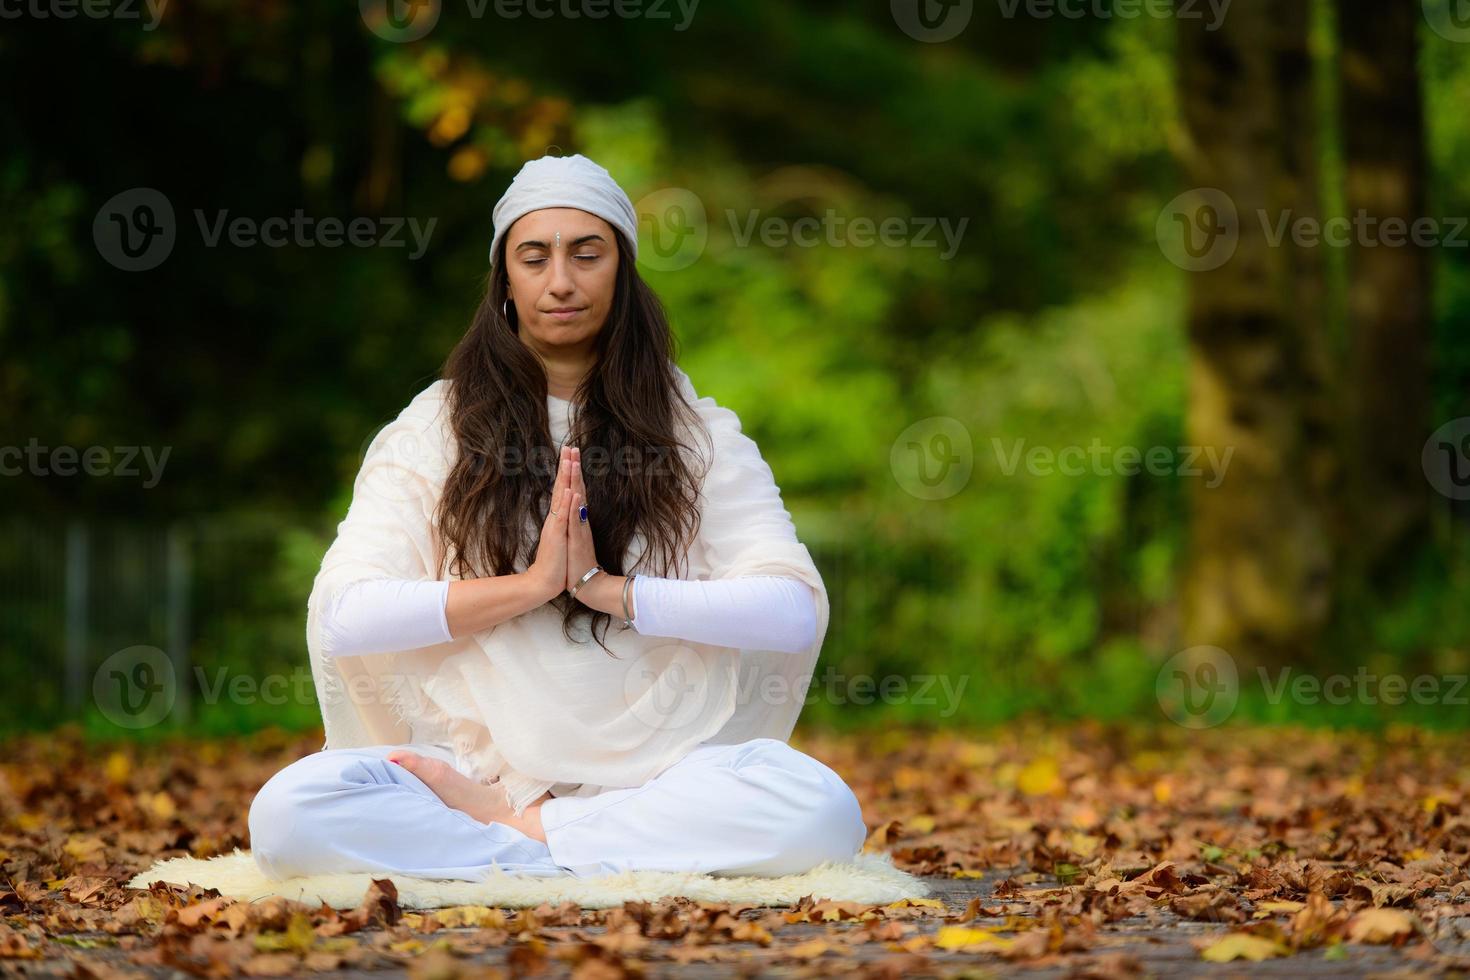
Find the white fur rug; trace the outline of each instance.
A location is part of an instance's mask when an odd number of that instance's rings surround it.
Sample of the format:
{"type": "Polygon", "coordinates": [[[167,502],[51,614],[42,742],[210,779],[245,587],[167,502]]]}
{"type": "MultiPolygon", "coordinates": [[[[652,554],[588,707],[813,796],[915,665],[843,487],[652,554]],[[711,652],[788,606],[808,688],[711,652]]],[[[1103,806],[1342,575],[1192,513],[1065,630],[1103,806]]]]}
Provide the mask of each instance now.
{"type": "Polygon", "coordinates": [[[852,862],[822,864],[804,873],[777,877],[717,876],[702,873],[628,872],[595,878],[519,876],[498,870],[481,882],[427,879],[385,872],[312,875],[272,881],[261,873],[248,850],[235,849],[231,854],[202,859],[185,856],[160,861],[128,882],[128,887],[143,888],[156,881],[187,886],[191,883],[218,890],[224,896],[250,901],[274,895],[318,905],[323,902],[336,909],[357,908],[373,878],[391,878],[397,889],[400,908],[426,909],[466,905],[497,907],[528,907],[572,901],[585,908],[616,907],[629,900],[652,901],[664,896],[681,896],[700,901],[753,905],[790,905],[802,897],[877,904],[928,896],[930,889],[920,878],[894,867],[888,853],[860,853],[852,862]]]}

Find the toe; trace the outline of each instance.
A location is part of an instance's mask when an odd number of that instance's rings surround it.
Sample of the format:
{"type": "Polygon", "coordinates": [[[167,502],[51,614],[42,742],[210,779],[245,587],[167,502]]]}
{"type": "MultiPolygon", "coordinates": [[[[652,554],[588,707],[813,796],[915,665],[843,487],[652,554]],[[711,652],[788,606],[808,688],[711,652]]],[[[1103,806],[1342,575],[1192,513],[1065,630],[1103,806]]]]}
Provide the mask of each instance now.
{"type": "Polygon", "coordinates": [[[440,774],[439,770],[445,767],[439,760],[427,758],[416,753],[406,752],[396,752],[388,756],[389,761],[396,763],[426,783],[434,783],[440,774]]]}

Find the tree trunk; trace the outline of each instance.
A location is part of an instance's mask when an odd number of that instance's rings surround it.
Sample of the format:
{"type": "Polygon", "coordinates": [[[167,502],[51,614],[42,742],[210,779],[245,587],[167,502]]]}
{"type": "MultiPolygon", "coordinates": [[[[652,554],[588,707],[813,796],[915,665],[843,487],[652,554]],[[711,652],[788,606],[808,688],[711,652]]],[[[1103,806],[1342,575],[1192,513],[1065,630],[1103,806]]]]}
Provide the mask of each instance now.
{"type": "Polygon", "coordinates": [[[1392,569],[1404,546],[1413,547],[1427,527],[1430,488],[1421,469],[1421,449],[1430,429],[1428,374],[1431,256],[1428,248],[1414,243],[1414,222],[1426,219],[1423,109],[1417,67],[1420,5],[1402,0],[1338,0],[1346,208],[1356,227],[1349,253],[1348,322],[1350,345],[1347,387],[1349,466],[1348,494],[1349,534],[1343,543],[1357,573],[1371,583],[1392,569]],[[1405,231],[1394,238],[1383,225],[1387,218],[1402,221],[1405,231]]]}
{"type": "MultiPolygon", "coordinates": [[[[1182,589],[1185,645],[1217,645],[1245,663],[1293,663],[1309,656],[1331,612],[1333,554],[1329,494],[1336,476],[1326,354],[1322,248],[1295,245],[1292,230],[1318,220],[1316,126],[1309,39],[1310,3],[1238,4],[1213,31],[1201,19],[1179,18],[1179,78],[1186,133],[1184,166],[1191,188],[1211,188],[1219,212],[1234,212],[1237,240],[1230,258],[1214,268],[1191,267],[1188,313],[1192,374],[1186,424],[1191,444],[1232,456],[1223,482],[1212,488],[1199,478],[1191,482],[1190,544],[1182,589]]],[[[1196,230],[1207,227],[1197,209],[1193,214],[1196,230]]]]}

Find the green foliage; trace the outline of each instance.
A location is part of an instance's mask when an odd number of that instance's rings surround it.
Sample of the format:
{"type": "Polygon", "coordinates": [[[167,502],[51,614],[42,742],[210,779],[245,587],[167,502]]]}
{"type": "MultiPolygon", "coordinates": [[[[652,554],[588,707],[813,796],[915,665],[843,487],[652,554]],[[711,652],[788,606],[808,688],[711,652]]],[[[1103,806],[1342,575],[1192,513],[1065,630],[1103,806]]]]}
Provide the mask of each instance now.
{"type": "MultiPolygon", "coordinates": [[[[219,4],[201,12],[202,35],[168,19],[145,37],[88,24],[0,47],[0,75],[17,92],[60,56],[89,61],[96,77],[58,82],[44,114],[18,99],[0,110],[10,143],[0,164],[0,392],[16,441],[173,445],[173,468],[158,489],[22,479],[0,483],[8,513],[55,525],[71,514],[164,521],[191,514],[223,532],[197,546],[192,661],[212,677],[221,669],[262,677],[305,669],[304,602],[369,437],[431,379],[479,300],[493,203],[522,159],[547,151],[583,152],[610,168],[633,198],[679,186],[703,203],[707,246],[683,269],[642,268],[670,312],[695,387],[735,410],[762,450],[827,580],[834,609],[807,721],[831,725],[992,723],[1027,713],[1112,718],[1155,714],[1155,672],[1177,646],[1177,588],[1188,494],[1206,477],[1116,472],[1116,449],[1185,446],[1185,275],[1163,260],[1152,236],[1160,207],[1178,191],[1171,154],[1180,150],[1170,21],[1149,17],[1045,25],[983,16],[961,41],[916,45],[873,6],[846,2],[820,11],[771,3],[701,8],[693,28],[672,38],[648,24],[480,24],[451,16],[423,43],[390,45],[365,32],[354,8],[280,11],[268,24],[219,4]],[[302,207],[316,215],[401,214],[437,220],[431,250],[416,263],[389,249],[210,249],[186,243],[155,273],[125,274],[103,263],[91,241],[91,216],[117,190],[146,184],[171,195],[187,238],[196,207],[264,218],[302,207]],[[928,501],[906,491],[891,461],[895,441],[913,422],[952,418],[970,437],[972,474],[958,494],[928,501]],[[965,222],[952,256],[937,229],[934,244],[764,244],[760,226],[827,217],[965,222]],[[120,120],[96,96],[96,79],[133,78],[146,119],[120,120]],[[1057,455],[1072,446],[1088,461],[1077,476],[1027,462],[1031,450],[1057,455]],[[907,695],[860,702],[851,680],[901,678],[907,695]],[[78,120],[88,154],[56,137],[55,116],[78,120]]],[[[1337,661],[1465,671],[1470,639],[1470,556],[1449,510],[1397,589],[1370,597],[1337,661]]],[[[1435,213],[1469,211],[1470,49],[1425,32],[1423,68],[1435,213]]],[[[56,721],[62,634],[57,606],[0,589],[0,608],[16,626],[0,636],[0,668],[29,677],[9,715],[18,724],[56,721]]],[[[1470,415],[1470,268],[1448,248],[1436,267],[1435,417],[1470,415]]],[[[1446,711],[1271,704],[1249,687],[1237,716],[1365,725],[1414,717],[1449,722],[1446,711]]],[[[211,732],[316,722],[315,705],[194,701],[193,726],[211,732]]],[[[13,580],[59,581],[58,561],[15,538],[0,567],[13,580]]],[[[132,642],[162,644],[157,628],[132,642]]]]}

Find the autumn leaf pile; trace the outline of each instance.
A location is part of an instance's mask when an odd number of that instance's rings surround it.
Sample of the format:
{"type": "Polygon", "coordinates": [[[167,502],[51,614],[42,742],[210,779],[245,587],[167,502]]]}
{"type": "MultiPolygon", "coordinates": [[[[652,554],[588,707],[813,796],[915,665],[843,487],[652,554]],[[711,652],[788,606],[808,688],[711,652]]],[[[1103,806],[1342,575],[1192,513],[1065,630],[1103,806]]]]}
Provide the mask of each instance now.
{"type": "Polygon", "coordinates": [[[799,975],[975,975],[975,969],[1034,969],[1098,978],[1173,971],[1178,964],[1297,958],[1328,961],[1334,974],[1390,969],[1470,971],[1470,816],[1465,807],[1470,768],[1465,737],[1402,728],[1376,733],[1231,728],[1200,732],[1168,727],[1049,726],[1032,723],[978,734],[889,731],[860,736],[808,735],[795,743],[844,775],[863,802],[872,848],[889,851],[898,866],[927,877],[935,896],[876,906],[805,898],[792,908],[754,908],[669,899],[597,911],[575,907],[402,909],[391,875],[376,880],[353,911],[277,899],[240,903],[195,886],[128,889],[121,884],[162,856],[218,854],[249,846],[245,820],[253,793],[274,771],[321,746],[320,737],[270,731],[242,740],[97,745],[68,730],[6,742],[0,770],[0,972],[71,976],[269,976],[396,967],[422,977],[497,976],[537,972],[592,978],[661,975],[697,963],[748,976],[776,968],[799,975]]]}

